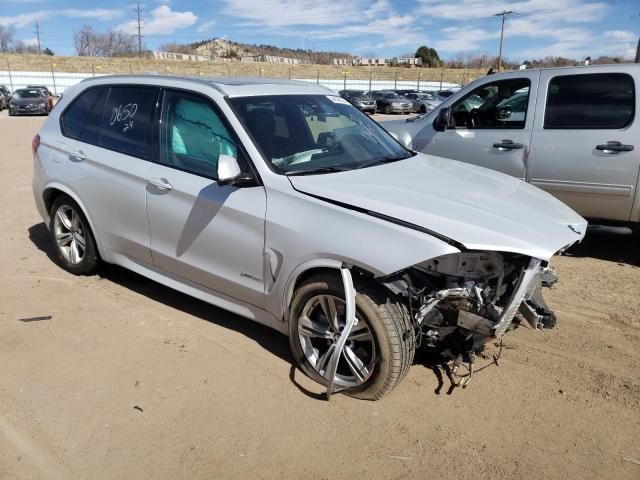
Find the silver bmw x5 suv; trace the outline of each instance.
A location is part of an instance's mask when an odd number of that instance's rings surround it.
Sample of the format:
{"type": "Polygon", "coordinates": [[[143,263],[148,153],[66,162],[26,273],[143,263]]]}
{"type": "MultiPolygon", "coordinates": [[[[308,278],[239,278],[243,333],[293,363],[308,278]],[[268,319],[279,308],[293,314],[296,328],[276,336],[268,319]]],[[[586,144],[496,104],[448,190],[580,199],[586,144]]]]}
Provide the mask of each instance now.
{"type": "Polygon", "coordinates": [[[339,390],[358,398],[377,399],[393,389],[406,374],[418,345],[435,351],[455,366],[467,361],[472,372],[475,354],[491,339],[499,338],[524,319],[536,327],[552,327],[556,320],[537,293],[541,274],[553,254],[582,239],[587,222],[559,201],[522,181],[490,170],[408,151],[371,119],[331,91],[312,84],[266,79],[219,79],[211,81],[155,76],[113,76],[85,81],[68,89],[33,142],[34,168],[33,187],[37,208],[50,229],[60,266],[77,275],[93,274],[102,262],[118,264],[158,282],[288,334],[295,361],[306,374],[327,387],[327,395],[339,390]]]}

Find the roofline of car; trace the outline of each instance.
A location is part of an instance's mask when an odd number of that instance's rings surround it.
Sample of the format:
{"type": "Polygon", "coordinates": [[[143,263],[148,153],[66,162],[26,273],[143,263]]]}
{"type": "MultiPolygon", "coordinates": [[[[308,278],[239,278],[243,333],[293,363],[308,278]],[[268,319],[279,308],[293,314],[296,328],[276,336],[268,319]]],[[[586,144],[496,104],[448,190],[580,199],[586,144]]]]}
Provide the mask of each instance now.
{"type": "Polygon", "coordinates": [[[271,85],[295,86],[313,88],[319,88],[335,94],[332,90],[314,83],[296,80],[280,79],[265,77],[253,78],[255,77],[224,77],[228,80],[246,80],[246,83],[229,84],[222,82],[217,82],[215,77],[196,78],[190,77],[176,76],[153,74],[124,74],[120,75],[106,75],[98,77],[90,77],[82,80],[80,83],[100,83],[111,80],[133,80],[143,82],[147,82],[151,79],[165,80],[175,80],[184,81],[206,86],[211,86],[224,96],[230,96],[235,92],[230,92],[224,88],[227,85],[235,87],[244,85],[248,86],[271,85]]]}

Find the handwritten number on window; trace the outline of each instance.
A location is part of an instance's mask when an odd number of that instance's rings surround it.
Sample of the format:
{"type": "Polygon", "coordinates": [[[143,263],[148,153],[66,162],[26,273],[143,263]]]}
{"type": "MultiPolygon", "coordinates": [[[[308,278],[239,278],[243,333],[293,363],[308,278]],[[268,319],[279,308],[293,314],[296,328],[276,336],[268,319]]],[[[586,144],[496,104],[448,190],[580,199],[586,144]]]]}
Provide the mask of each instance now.
{"type": "Polygon", "coordinates": [[[117,125],[118,128],[122,128],[123,133],[133,128],[133,119],[138,109],[138,105],[135,103],[129,103],[125,105],[120,104],[118,107],[113,107],[109,125],[112,126],[117,125]]]}

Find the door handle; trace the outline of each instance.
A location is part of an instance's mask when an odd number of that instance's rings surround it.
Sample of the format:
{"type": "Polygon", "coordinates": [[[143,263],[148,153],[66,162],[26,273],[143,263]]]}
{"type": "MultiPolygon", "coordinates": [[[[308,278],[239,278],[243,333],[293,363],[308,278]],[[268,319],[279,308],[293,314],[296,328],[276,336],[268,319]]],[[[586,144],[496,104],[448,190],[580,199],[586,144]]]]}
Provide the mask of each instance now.
{"type": "Polygon", "coordinates": [[[618,141],[609,141],[604,144],[600,144],[595,147],[598,150],[608,154],[616,154],[620,152],[634,151],[634,145],[629,145],[623,144],[618,141]]]}
{"type": "Polygon", "coordinates": [[[500,150],[511,150],[520,149],[524,148],[522,143],[514,143],[512,140],[506,139],[504,140],[503,140],[499,143],[494,143],[492,148],[496,148],[500,150]]]}
{"type": "Polygon", "coordinates": [[[72,153],[71,156],[77,160],[80,161],[82,161],[86,160],[87,157],[86,156],[82,150],[78,150],[78,151],[72,153]]]}
{"type": "Polygon", "coordinates": [[[147,183],[161,190],[165,190],[168,191],[172,190],[172,186],[169,182],[164,179],[156,178],[152,178],[147,180],[147,183]]]}

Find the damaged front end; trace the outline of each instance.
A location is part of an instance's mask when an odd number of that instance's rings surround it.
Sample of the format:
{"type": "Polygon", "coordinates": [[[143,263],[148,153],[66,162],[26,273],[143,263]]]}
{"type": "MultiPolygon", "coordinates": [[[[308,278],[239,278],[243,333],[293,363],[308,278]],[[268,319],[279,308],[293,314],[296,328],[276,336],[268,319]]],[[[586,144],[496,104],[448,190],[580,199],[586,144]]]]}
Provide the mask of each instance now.
{"type": "Polygon", "coordinates": [[[528,256],[510,253],[474,251],[465,251],[431,259],[384,279],[387,287],[404,298],[411,314],[418,346],[425,347],[439,354],[443,360],[454,360],[454,372],[463,361],[468,363],[470,373],[464,380],[463,387],[471,380],[474,369],[475,355],[483,350],[485,344],[493,339],[499,339],[508,331],[516,327],[523,318],[534,328],[552,328],[555,324],[555,317],[545,304],[540,291],[544,278],[549,278],[551,272],[546,262],[528,256]]]}

